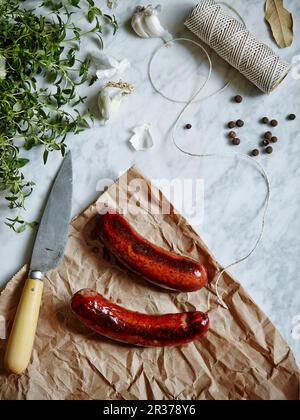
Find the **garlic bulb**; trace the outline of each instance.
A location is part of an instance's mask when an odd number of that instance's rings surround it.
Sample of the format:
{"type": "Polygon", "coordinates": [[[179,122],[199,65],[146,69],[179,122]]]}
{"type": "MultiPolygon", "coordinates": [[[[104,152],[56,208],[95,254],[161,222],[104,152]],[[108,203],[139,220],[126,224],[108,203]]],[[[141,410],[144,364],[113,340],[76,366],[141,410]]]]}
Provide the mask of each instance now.
{"type": "Polygon", "coordinates": [[[171,34],[161,25],[158,15],[161,9],[160,5],[153,7],[152,5],[144,6],[141,5],[136,7],[134,14],[131,21],[132,28],[133,28],[137,35],[143,38],[161,38],[169,42],[172,38],[171,34]]]}
{"type": "Polygon", "coordinates": [[[101,116],[103,120],[108,121],[111,117],[114,112],[119,108],[125,95],[127,95],[133,92],[134,87],[128,83],[120,81],[116,82],[110,81],[103,86],[99,94],[98,99],[98,105],[101,116]]]}

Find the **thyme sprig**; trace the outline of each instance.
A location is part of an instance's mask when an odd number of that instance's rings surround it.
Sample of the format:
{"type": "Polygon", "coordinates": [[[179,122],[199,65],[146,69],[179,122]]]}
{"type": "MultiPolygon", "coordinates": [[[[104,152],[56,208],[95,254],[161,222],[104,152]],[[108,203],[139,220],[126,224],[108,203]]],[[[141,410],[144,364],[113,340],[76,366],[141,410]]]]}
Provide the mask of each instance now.
{"type": "MultiPolygon", "coordinates": [[[[33,9],[29,7],[30,2],[16,0],[0,1],[0,82],[0,193],[5,196],[10,209],[25,209],[25,200],[32,192],[35,184],[31,181],[26,179],[21,169],[30,162],[22,152],[37,146],[43,146],[43,159],[46,164],[50,152],[59,151],[64,156],[66,149],[66,138],[69,133],[77,134],[88,127],[92,116],[89,112],[81,113],[79,107],[87,98],[78,94],[78,86],[86,83],[90,85],[97,79],[90,72],[90,57],[82,58],[80,52],[81,40],[83,36],[96,35],[102,43],[102,34],[104,25],[109,25],[115,34],[117,27],[116,18],[105,14],[98,8],[93,0],[45,0],[33,9]],[[78,9],[83,10],[87,19],[88,29],[78,24],[78,9]]],[[[22,231],[28,226],[32,227],[35,223],[25,222],[20,215],[13,219],[9,218],[6,224],[16,231],[22,231]]]]}

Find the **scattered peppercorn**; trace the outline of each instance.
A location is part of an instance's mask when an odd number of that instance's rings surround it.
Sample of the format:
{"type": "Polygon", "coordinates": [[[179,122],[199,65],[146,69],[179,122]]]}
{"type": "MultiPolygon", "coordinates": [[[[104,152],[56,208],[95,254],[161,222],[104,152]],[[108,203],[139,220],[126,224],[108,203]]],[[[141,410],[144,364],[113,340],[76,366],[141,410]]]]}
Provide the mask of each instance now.
{"type": "Polygon", "coordinates": [[[188,124],[185,125],[186,130],[187,129],[191,129],[192,127],[192,125],[188,123],[188,124]]]}
{"type": "Polygon", "coordinates": [[[261,121],[263,124],[268,124],[269,122],[269,118],[265,117],[263,117],[261,121]]]}
{"type": "Polygon", "coordinates": [[[258,149],[254,149],[255,150],[252,150],[251,154],[253,154],[251,155],[255,157],[259,156],[260,153],[258,149]]]}
{"type": "Polygon", "coordinates": [[[272,137],[273,136],[271,132],[269,131],[264,134],[264,138],[270,140],[272,137]]]}
{"type": "Polygon", "coordinates": [[[237,119],[236,125],[239,127],[243,127],[244,125],[244,121],[239,119],[238,121],[237,119]]]}
{"type": "Polygon", "coordinates": [[[270,143],[271,142],[267,139],[264,139],[262,142],[263,146],[268,146],[270,143]]]}
{"type": "Polygon", "coordinates": [[[240,145],[241,142],[239,138],[234,138],[232,141],[233,145],[237,146],[240,145]]]}
{"type": "Polygon", "coordinates": [[[296,115],[294,114],[289,114],[288,117],[289,120],[295,120],[296,119],[296,115]]]}
{"type": "Polygon", "coordinates": [[[270,146],[269,145],[266,149],[266,153],[268,154],[272,154],[273,152],[273,148],[270,146]]]}
{"type": "Polygon", "coordinates": [[[235,102],[237,103],[241,103],[243,101],[243,97],[240,95],[236,95],[234,98],[235,102]]]}
{"type": "Polygon", "coordinates": [[[234,131],[230,131],[228,134],[231,139],[232,137],[232,139],[236,137],[237,135],[238,134],[234,131]]]}
{"type": "Polygon", "coordinates": [[[273,143],[277,143],[278,139],[278,137],[274,136],[271,138],[271,142],[273,143]]]}
{"type": "Polygon", "coordinates": [[[234,121],[230,121],[228,124],[228,127],[232,129],[232,128],[236,127],[236,123],[234,121]]]}
{"type": "Polygon", "coordinates": [[[278,121],[276,120],[271,120],[270,124],[271,124],[272,127],[276,127],[278,125],[278,121]]]}

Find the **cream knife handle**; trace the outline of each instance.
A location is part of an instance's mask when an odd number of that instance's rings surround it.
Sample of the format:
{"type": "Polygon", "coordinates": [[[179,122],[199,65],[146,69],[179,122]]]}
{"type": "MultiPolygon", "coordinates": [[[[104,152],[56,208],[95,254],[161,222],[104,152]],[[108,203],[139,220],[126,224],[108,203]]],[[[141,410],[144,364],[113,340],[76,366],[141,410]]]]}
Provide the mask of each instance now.
{"type": "Polygon", "coordinates": [[[26,369],[30,361],[37,326],[43,290],[43,280],[28,278],[25,284],[15,317],[12,329],[9,338],[4,361],[6,368],[11,372],[17,374],[22,374],[26,369]]]}

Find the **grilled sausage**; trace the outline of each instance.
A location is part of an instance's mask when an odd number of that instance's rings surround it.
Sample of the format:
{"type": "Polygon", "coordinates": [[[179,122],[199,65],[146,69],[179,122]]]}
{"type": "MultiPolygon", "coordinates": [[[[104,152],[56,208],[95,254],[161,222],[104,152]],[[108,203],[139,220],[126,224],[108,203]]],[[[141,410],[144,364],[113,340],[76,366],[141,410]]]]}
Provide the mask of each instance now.
{"type": "Polygon", "coordinates": [[[145,239],[133,229],[123,216],[114,211],[110,211],[100,217],[98,232],[100,238],[107,249],[127,268],[151,282],[161,287],[173,290],[187,292],[195,291],[200,289],[207,283],[207,274],[206,270],[202,264],[190,258],[176,254],[159,247],[145,239]]]}
{"type": "Polygon", "coordinates": [[[197,339],[204,335],[208,329],[209,325],[208,315],[200,312],[189,312],[173,314],[159,315],[147,315],[125,309],[109,301],[95,291],[90,289],[84,289],[79,291],[72,297],[71,306],[74,313],[85,325],[98,333],[111,339],[140,346],[152,346],[156,347],[169,346],[175,346],[187,343],[197,339]]]}

